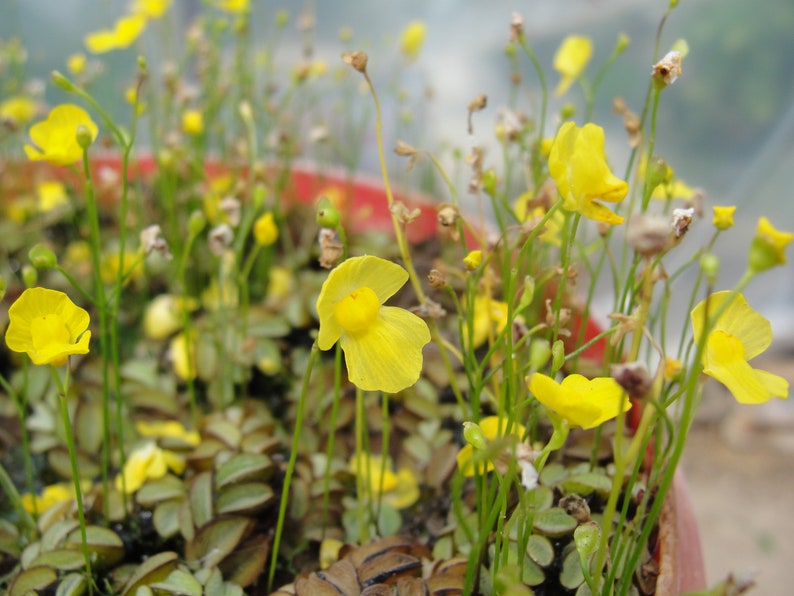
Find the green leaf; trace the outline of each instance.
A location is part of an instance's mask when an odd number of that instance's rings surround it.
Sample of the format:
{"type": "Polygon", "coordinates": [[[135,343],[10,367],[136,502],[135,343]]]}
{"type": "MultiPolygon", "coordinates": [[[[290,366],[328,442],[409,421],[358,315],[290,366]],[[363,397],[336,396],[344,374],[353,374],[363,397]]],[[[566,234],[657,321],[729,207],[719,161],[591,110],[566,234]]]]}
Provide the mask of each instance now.
{"type": "Polygon", "coordinates": [[[254,480],[267,480],[273,472],[275,467],[271,459],[267,456],[263,454],[247,453],[240,453],[231,458],[223,464],[217,472],[216,481],[216,486],[219,490],[230,484],[254,480]]]}
{"type": "Polygon", "coordinates": [[[197,532],[194,538],[185,544],[185,558],[189,565],[197,567],[211,567],[215,566],[238,547],[240,543],[250,531],[255,523],[251,518],[239,516],[211,520],[197,532]]]}
{"type": "Polygon", "coordinates": [[[165,551],[152,556],[147,559],[137,567],[133,573],[129,578],[122,592],[122,596],[135,594],[138,587],[149,585],[165,579],[176,567],[179,557],[177,553],[172,551],[165,551]]]}
{"type": "Polygon", "coordinates": [[[35,594],[40,593],[48,588],[57,581],[58,576],[56,571],[49,567],[33,567],[24,571],[17,576],[9,587],[8,596],[26,596],[31,593],[35,594]]]}
{"type": "Polygon", "coordinates": [[[137,502],[142,506],[147,508],[151,508],[164,501],[184,498],[187,492],[186,488],[183,481],[172,474],[168,474],[160,479],[148,482],[137,492],[135,497],[137,502]]]}
{"type": "Polygon", "coordinates": [[[174,569],[164,581],[153,583],[150,587],[155,590],[162,590],[169,593],[187,596],[202,596],[203,592],[203,588],[198,580],[189,573],[179,569],[174,569]]]}
{"type": "Polygon", "coordinates": [[[576,520],[565,512],[562,508],[554,507],[546,510],[537,512],[534,518],[534,530],[541,534],[554,538],[558,538],[567,535],[574,531],[578,524],[576,520]]]}
{"type": "Polygon", "coordinates": [[[269,485],[262,483],[245,483],[237,485],[229,486],[222,491],[218,497],[216,504],[218,514],[233,513],[253,512],[264,507],[275,500],[275,495],[272,489],[269,485]]]}

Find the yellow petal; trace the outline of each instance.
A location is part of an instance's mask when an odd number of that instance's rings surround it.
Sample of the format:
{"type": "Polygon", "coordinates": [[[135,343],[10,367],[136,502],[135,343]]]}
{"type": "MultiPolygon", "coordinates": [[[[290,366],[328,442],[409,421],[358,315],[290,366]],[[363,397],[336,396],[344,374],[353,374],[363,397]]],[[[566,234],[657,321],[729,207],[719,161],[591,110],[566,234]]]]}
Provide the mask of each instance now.
{"type": "Polygon", "coordinates": [[[704,359],[708,364],[704,369],[705,373],[711,376],[726,386],[738,402],[748,404],[756,404],[765,402],[774,397],[785,399],[788,397],[788,383],[784,378],[765,371],[753,369],[746,360],[742,344],[738,339],[718,329],[710,334],[707,343],[706,354],[704,359]]]}
{"type": "Polygon", "coordinates": [[[412,385],[418,380],[422,367],[422,349],[430,340],[430,334],[426,323],[419,317],[403,309],[392,307],[381,307],[380,315],[376,323],[365,333],[354,338],[344,334],[341,339],[341,346],[344,351],[349,379],[362,390],[396,393],[412,385]]]}
{"type": "Polygon", "coordinates": [[[617,416],[620,411],[624,412],[630,409],[631,403],[622,388],[612,378],[597,378],[590,380],[581,375],[575,374],[567,376],[560,385],[551,378],[539,373],[534,373],[530,379],[529,389],[540,402],[567,420],[571,425],[586,428],[593,428],[617,416]]]}
{"type": "Polygon", "coordinates": [[[559,84],[555,92],[558,96],[563,94],[575,80],[579,78],[587,65],[592,55],[592,42],[588,37],[572,35],[565,38],[554,56],[553,66],[562,76],[559,84]]]}
{"type": "MultiPolygon", "coordinates": [[[[708,298],[700,302],[693,310],[691,314],[691,319],[695,341],[699,341],[702,332],[707,305],[710,316],[717,312],[725,301],[733,297],[729,305],[721,315],[711,331],[720,330],[736,338],[741,342],[745,359],[750,360],[767,349],[773,340],[771,325],[769,321],[749,305],[743,295],[728,290],[714,293],[708,298]]],[[[709,365],[704,361],[704,367],[709,365]]]]}

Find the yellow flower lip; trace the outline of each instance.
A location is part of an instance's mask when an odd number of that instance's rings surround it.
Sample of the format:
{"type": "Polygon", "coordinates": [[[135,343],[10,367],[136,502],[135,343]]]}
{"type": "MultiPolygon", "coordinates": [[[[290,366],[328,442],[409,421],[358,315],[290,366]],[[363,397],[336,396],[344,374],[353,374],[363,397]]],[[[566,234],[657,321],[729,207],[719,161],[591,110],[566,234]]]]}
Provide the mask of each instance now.
{"type": "Polygon", "coordinates": [[[88,313],[83,309],[75,305],[64,292],[40,288],[30,288],[25,290],[9,309],[9,324],[6,334],[6,343],[12,351],[28,354],[34,364],[51,364],[59,366],[65,363],[70,354],[88,354],[91,332],[87,330],[90,320],[88,313]]]}
{"type": "Polygon", "coordinates": [[[588,37],[574,35],[570,35],[564,39],[554,57],[553,66],[562,76],[561,80],[554,94],[559,96],[565,93],[568,89],[581,75],[589,62],[593,51],[592,42],[588,37]]]}
{"type": "Polygon", "coordinates": [[[535,372],[529,379],[529,388],[537,400],[569,422],[573,426],[579,426],[585,429],[594,428],[630,409],[631,403],[626,393],[614,379],[607,377],[599,377],[590,379],[578,374],[567,375],[560,384],[549,376],[535,372]]]}
{"type": "Polygon", "coordinates": [[[147,20],[144,14],[139,13],[126,16],[117,20],[113,30],[101,30],[90,34],[85,37],[84,42],[87,49],[91,52],[95,54],[103,53],[118,49],[123,49],[129,47],[139,36],[145,28],[147,20]]]}

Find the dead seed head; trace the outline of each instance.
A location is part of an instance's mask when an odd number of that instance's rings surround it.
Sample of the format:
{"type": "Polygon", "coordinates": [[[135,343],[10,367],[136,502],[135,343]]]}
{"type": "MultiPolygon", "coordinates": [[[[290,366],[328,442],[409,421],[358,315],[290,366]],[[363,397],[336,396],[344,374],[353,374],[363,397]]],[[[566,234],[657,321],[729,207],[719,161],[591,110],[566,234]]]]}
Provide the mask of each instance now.
{"type": "Polygon", "coordinates": [[[366,73],[368,59],[368,55],[362,51],[350,51],[342,54],[342,61],[351,66],[361,73],[366,73]]]}
{"type": "Polygon", "coordinates": [[[671,225],[675,238],[678,239],[682,238],[688,230],[693,220],[695,211],[691,206],[690,208],[677,208],[673,210],[672,216],[671,225]]]}
{"type": "Polygon", "coordinates": [[[626,392],[629,395],[636,398],[643,398],[649,395],[653,386],[653,380],[645,364],[638,361],[625,363],[616,364],[611,367],[611,374],[614,379],[626,392]]]}
{"type": "Polygon", "coordinates": [[[454,226],[460,216],[458,208],[453,205],[447,204],[443,204],[439,206],[438,213],[438,220],[440,224],[445,227],[449,227],[454,226]]]}
{"type": "Polygon", "coordinates": [[[397,220],[404,225],[408,224],[416,220],[421,215],[421,211],[419,208],[409,209],[405,204],[400,201],[395,201],[389,208],[390,211],[397,220]]]}
{"type": "Polygon", "coordinates": [[[627,241],[634,250],[642,256],[649,257],[656,255],[670,248],[674,242],[671,234],[670,223],[664,218],[658,216],[644,215],[639,215],[632,218],[628,229],[627,241]]]}
{"type": "Polygon", "coordinates": [[[682,60],[682,56],[680,52],[674,50],[667,53],[660,61],[653,65],[652,70],[652,76],[655,81],[664,87],[673,84],[677,78],[681,75],[682,71],[681,64],[682,60]]]}
{"type": "Polygon", "coordinates": [[[447,280],[445,275],[438,269],[433,268],[435,269],[431,269],[427,277],[429,285],[436,289],[440,289],[447,286],[447,280]]]}

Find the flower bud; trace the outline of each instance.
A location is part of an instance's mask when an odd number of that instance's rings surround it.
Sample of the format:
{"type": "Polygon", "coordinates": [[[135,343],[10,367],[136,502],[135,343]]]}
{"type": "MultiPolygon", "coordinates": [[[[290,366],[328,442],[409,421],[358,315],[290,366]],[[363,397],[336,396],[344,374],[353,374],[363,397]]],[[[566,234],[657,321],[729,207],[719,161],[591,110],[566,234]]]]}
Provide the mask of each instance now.
{"type": "Polygon", "coordinates": [[[272,212],[266,212],[255,221],[253,228],[253,232],[256,242],[260,245],[265,246],[269,246],[275,243],[278,239],[279,231],[274,219],[274,216],[272,212]]]}
{"type": "Polygon", "coordinates": [[[81,148],[85,150],[92,144],[93,140],[93,136],[90,130],[87,126],[83,124],[79,124],[76,128],[76,139],[78,144],[81,148]]]}
{"type": "Polygon", "coordinates": [[[38,279],[38,275],[37,271],[34,267],[29,264],[25,264],[21,269],[21,275],[23,282],[27,288],[34,287],[37,283],[38,279]]]}
{"type": "Polygon", "coordinates": [[[571,119],[576,113],[576,108],[575,104],[569,102],[561,106],[560,111],[560,117],[563,121],[571,119]]]}
{"type": "Polygon", "coordinates": [[[280,29],[285,27],[289,22],[290,16],[289,12],[285,9],[280,9],[275,16],[275,23],[276,27],[280,29]]]}
{"type": "Polygon", "coordinates": [[[647,165],[645,181],[650,190],[654,189],[659,185],[666,181],[669,174],[669,168],[665,161],[662,157],[654,156],[647,165]]]}
{"type": "Polygon", "coordinates": [[[497,193],[497,176],[493,168],[489,168],[489,169],[482,173],[482,186],[484,191],[487,195],[491,197],[495,197],[497,193]]]}
{"type": "Polygon", "coordinates": [[[552,352],[551,347],[547,339],[535,339],[530,343],[529,356],[529,362],[531,369],[535,371],[540,370],[545,366],[551,356],[552,352]]]}
{"type": "Polygon", "coordinates": [[[715,206],[713,208],[713,214],[712,225],[719,230],[723,231],[731,228],[734,224],[734,213],[736,210],[736,206],[715,206]]]}
{"type": "Polygon", "coordinates": [[[718,277],[720,262],[719,257],[711,253],[705,253],[700,260],[700,266],[710,285],[714,285],[718,277]]]}
{"type": "Polygon", "coordinates": [[[201,211],[195,210],[190,215],[188,222],[188,232],[190,237],[194,238],[200,234],[206,225],[207,222],[206,217],[201,211]]]}
{"type": "Polygon", "coordinates": [[[464,439],[476,450],[484,450],[487,446],[487,441],[481,428],[478,424],[467,421],[462,423],[464,428],[463,433],[464,439]]]}
{"type": "Polygon", "coordinates": [[[56,70],[51,72],[51,77],[54,83],[61,87],[65,92],[73,93],[77,91],[77,87],[66,77],[63,74],[56,70]]]}
{"type": "Polygon", "coordinates": [[[563,341],[559,339],[554,342],[551,349],[552,359],[552,371],[555,372],[559,371],[562,367],[564,363],[565,359],[565,350],[563,341]]]}
{"type": "Polygon", "coordinates": [[[620,54],[626,50],[630,46],[631,41],[627,34],[623,32],[619,33],[614,52],[616,54],[620,54]]]}
{"type": "Polygon", "coordinates": [[[467,271],[473,271],[477,269],[481,265],[482,261],[482,250],[472,250],[464,257],[463,261],[467,271]]]}
{"type": "Polygon", "coordinates": [[[337,230],[341,222],[341,215],[328,197],[323,196],[318,204],[316,216],[317,223],[322,227],[337,230]]]}
{"type": "Polygon", "coordinates": [[[57,257],[52,249],[40,243],[33,246],[29,251],[28,256],[31,263],[36,269],[46,270],[54,268],[57,264],[57,257]]]}
{"type": "Polygon", "coordinates": [[[784,249],[794,238],[794,234],[777,230],[766,217],[761,217],[758,222],[755,236],[750,247],[748,267],[754,273],[759,273],[776,266],[786,263],[784,249]]]}

